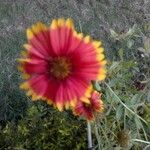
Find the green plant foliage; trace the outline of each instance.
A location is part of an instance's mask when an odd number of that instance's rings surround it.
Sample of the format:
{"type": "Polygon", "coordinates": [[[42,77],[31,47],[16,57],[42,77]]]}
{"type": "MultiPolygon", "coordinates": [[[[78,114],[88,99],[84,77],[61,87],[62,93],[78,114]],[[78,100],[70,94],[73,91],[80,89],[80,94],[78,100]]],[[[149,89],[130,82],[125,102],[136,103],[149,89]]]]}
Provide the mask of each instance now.
{"type": "Polygon", "coordinates": [[[106,108],[106,111],[101,119],[96,122],[94,126],[97,126],[97,131],[94,133],[99,135],[99,138],[97,135],[98,144],[101,149],[105,148],[110,150],[113,146],[115,149],[131,149],[144,149],[147,145],[140,143],[136,143],[131,140],[134,139],[142,139],[146,141],[150,140],[149,131],[150,133],[149,114],[149,98],[150,80],[149,76],[150,72],[148,65],[149,65],[149,61],[145,60],[145,58],[139,57],[134,55],[135,51],[132,50],[132,44],[128,45],[130,40],[131,42],[135,35],[136,34],[132,34],[132,36],[126,40],[122,39],[118,41],[120,44],[120,49],[118,46],[118,58],[114,61],[109,62],[108,67],[108,75],[107,80],[103,83],[101,88],[104,94],[104,100],[106,108]],[[145,65],[145,69],[141,68],[141,64],[145,65]],[[123,132],[128,131],[125,133],[123,132]]]}
{"type": "Polygon", "coordinates": [[[9,122],[5,127],[0,135],[0,147],[3,149],[33,149],[40,150],[42,149],[47,150],[51,149],[55,150],[60,149],[85,149],[86,145],[86,134],[85,129],[86,127],[84,122],[78,120],[69,112],[61,113],[48,106],[48,107],[42,104],[43,103],[39,103],[29,107],[26,117],[19,121],[17,125],[12,122],[9,122]]]}

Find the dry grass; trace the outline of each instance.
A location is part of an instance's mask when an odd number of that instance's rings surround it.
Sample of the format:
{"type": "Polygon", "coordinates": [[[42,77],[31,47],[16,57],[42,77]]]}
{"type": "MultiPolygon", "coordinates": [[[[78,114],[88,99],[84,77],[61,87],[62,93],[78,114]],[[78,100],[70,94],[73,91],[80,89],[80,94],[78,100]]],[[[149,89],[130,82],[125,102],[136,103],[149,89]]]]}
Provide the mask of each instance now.
{"type": "MultiPolygon", "coordinates": [[[[78,30],[86,34],[91,34],[94,38],[99,39],[103,41],[107,56],[107,60],[117,60],[116,56],[114,56],[120,45],[115,41],[111,37],[110,29],[112,29],[120,35],[125,33],[131,28],[132,28],[135,24],[139,34],[134,40],[135,45],[134,50],[134,55],[138,55],[137,47],[143,47],[143,37],[148,37],[150,33],[150,30],[146,30],[145,27],[148,26],[150,19],[150,0],[133,0],[135,1],[127,0],[27,0],[0,0],[0,111],[0,122],[5,124],[9,120],[18,120],[18,118],[22,118],[25,114],[27,106],[27,99],[23,93],[18,89],[18,85],[20,81],[19,73],[16,68],[16,58],[18,57],[23,45],[26,41],[25,36],[25,30],[27,27],[40,20],[48,24],[48,26],[53,18],[64,17],[66,18],[69,17],[73,18],[75,23],[78,30]]],[[[143,64],[147,64],[148,62],[141,63],[139,66],[143,67],[143,64]]],[[[148,71],[146,76],[149,77],[148,71]]],[[[132,54],[128,54],[127,57],[132,54]]]]}

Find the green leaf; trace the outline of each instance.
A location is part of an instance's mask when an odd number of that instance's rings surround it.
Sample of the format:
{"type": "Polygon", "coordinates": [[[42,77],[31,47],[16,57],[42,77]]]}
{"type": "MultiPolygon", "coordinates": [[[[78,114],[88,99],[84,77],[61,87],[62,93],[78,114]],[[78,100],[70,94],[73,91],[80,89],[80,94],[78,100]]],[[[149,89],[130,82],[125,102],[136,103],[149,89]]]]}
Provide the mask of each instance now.
{"type": "Polygon", "coordinates": [[[123,57],[124,51],[121,47],[118,52],[120,58],[123,62],[123,57]]]}
{"type": "Polygon", "coordinates": [[[122,148],[118,146],[113,149],[115,150],[122,150],[122,148]]]}
{"type": "Polygon", "coordinates": [[[150,102],[150,90],[147,95],[147,101],[150,102]]]}
{"type": "Polygon", "coordinates": [[[146,38],[145,36],[143,43],[144,41],[144,49],[148,52],[150,52],[150,38],[146,38]]]}
{"type": "Polygon", "coordinates": [[[112,29],[110,29],[110,33],[113,38],[119,37],[118,36],[118,34],[112,29]]]}
{"type": "Polygon", "coordinates": [[[132,105],[137,104],[139,101],[139,94],[135,94],[130,101],[132,105]]]}
{"type": "Polygon", "coordinates": [[[99,83],[97,82],[99,81],[94,81],[93,84],[94,89],[98,91],[101,91],[101,88],[99,83]]]}
{"type": "Polygon", "coordinates": [[[134,40],[129,40],[127,43],[127,47],[130,49],[134,44],[134,40]]]}
{"type": "Polygon", "coordinates": [[[123,114],[123,110],[124,112],[123,107],[121,104],[117,107],[116,112],[116,119],[119,121],[121,118],[123,114]]]}
{"type": "Polygon", "coordinates": [[[143,126],[141,120],[140,122],[140,118],[139,120],[136,116],[134,119],[136,124],[137,129],[141,129],[143,126]]]}
{"type": "Polygon", "coordinates": [[[110,66],[110,71],[113,71],[114,70],[119,66],[120,62],[115,61],[111,63],[113,64],[110,66]]]}

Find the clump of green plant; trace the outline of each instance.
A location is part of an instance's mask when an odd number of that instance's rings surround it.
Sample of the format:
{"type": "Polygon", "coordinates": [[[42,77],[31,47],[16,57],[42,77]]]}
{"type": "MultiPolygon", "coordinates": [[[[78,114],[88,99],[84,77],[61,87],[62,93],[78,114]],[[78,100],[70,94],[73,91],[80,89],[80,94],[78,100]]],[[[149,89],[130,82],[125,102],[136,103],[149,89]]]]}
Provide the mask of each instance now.
{"type": "Polygon", "coordinates": [[[32,149],[41,150],[41,149],[45,150],[54,149],[52,150],[65,149],[72,149],[77,150],[82,149],[86,149],[86,134],[85,130],[86,126],[84,122],[80,121],[80,122],[73,116],[71,112],[67,112],[63,113],[59,112],[48,106],[44,104],[39,102],[39,103],[33,105],[29,107],[27,113],[26,117],[25,117],[16,124],[12,123],[14,122],[9,122],[3,130],[1,130],[0,135],[0,147],[3,149],[25,149],[29,150],[32,149]]]}
{"type": "Polygon", "coordinates": [[[144,52],[140,52],[135,48],[139,46],[135,44],[136,38],[140,31],[137,32],[137,28],[134,27],[128,31],[130,33],[124,33],[124,35],[120,35],[114,32],[116,31],[111,31],[112,36],[112,40],[116,43],[117,40],[118,46],[114,45],[116,50],[116,54],[112,56],[112,61],[109,62],[108,67],[108,76],[107,81],[103,83],[101,89],[99,86],[99,90],[102,90],[104,94],[104,100],[106,108],[106,111],[102,117],[96,121],[94,125],[95,129],[95,133],[97,137],[99,149],[110,149],[114,146],[114,149],[134,149],[138,150],[142,149],[146,149],[149,147],[150,141],[149,143],[150,138],[149,134],[150,130],[149,125],[149,111],[150,96],[149,98],[150,90],[149,92],[150,86],[150,80],[149,76],[150,71],[148,65],[150,62],[143,57],[142,56],[144,52]],[[144,68],[140,66],[143,64],[144,68]],[[139,53],[136,55],[134,54],[139,53]]]}

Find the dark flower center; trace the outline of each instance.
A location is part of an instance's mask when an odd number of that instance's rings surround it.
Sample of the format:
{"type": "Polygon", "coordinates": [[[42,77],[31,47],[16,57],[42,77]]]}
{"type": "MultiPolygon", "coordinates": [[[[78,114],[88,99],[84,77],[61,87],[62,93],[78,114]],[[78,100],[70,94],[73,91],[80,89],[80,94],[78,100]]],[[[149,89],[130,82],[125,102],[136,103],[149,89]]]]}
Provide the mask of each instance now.
{"type": "Polygon", "coordinates": [[[65,57],[57,57],[53,59],[51,69],[50,71],[55,78],[59,79],[63,79],[67,77],[70,73],[71,69],[71,65],[70,60],[65,57]]]}

